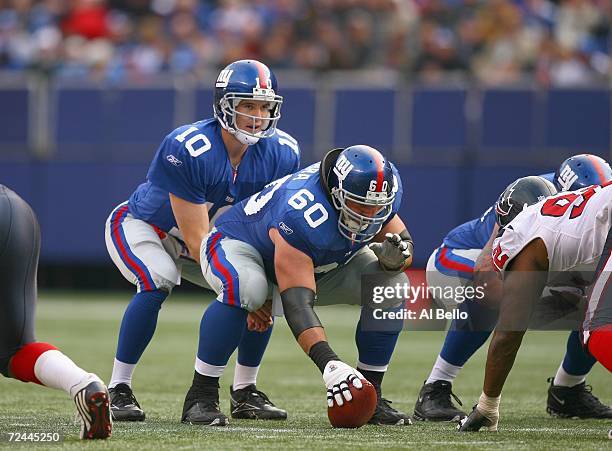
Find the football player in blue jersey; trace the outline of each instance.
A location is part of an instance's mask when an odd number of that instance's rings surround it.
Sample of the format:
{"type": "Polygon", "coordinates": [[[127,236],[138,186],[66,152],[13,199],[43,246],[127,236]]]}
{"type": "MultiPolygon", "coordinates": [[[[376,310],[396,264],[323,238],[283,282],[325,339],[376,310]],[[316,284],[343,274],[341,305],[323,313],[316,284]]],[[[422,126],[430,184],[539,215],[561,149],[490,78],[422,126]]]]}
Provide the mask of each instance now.
{"type": "MultiPolygon", "coordinates": [[[[213,418],[224,424],[227,418],[213,401],[217,398],[219,372],[214,374],[213,369],[223,369],[242,338],[248,312],[260,310],[276,285],[273,310],[278,313],[282,311],[298,343],[321,371],[328,395],[328,403],[342,404],[351,398],[349,384],[361,389],[361,377],[368,379],[375,387],[378,394],[377,409],[370,423],[400,425],[410,424],[410,418],[392,407],[382,396],[381,385],[402,327],[402,320],[393,319],[376,321],[371,296],[362,303],[361,278],[368,273],[382,286],[408,285],[409,281],[404,271],[412,262],[413,243],[405,225],[397,214],[402,198],[401,179],[395,167],[375,149],[363,144],[330,151],[322,161],[270,184],[262,191],[234,206],[219,219],[202,246],[200,260],[205,278],[218,295],[217,302],[212,303],[204,313],[197,359],[207,365],[209,377],[197,371],[184,403],[183,422],[209,424],[213,418]],[[355,368],[343,362],[330,347],[313,307],[328,304],[362,304],[361,316],[356,328],[358,360],[355,368]]],[[[402,308],[403,299],[391,299],[380,306],[392,311],[402,308]]]]}
{"type": "MultiPolygon", "coordinates": [[[[469,321],[454,320],[448,332],[442,349],[418,396],[414,411],[414,418],[431,421],[451,421],[467,415],[453,404],[451,396],[458,400],[452,392],[452,383],[466,362],[486,341],[497,322],[498,310],[485,307],[480,303],[467,300],[458,307],[468,313],[469,321]]],[[[493,205],[480,217],[459,226],[449,232],[442,245],[432,253],[427,265],[427,281],[430,286],[451,286],[482,283],[479,280],[492,270],[476,262],[479,256],[487,254],[486,246],[497,233],[499,227],[495,222],[504,221],[504,208],[493,205]]],[[[547,411],[555,416],[590,418],[612,418],[612,409],[599,401],[584,384],[586,376],[596,361],[583,350],[578,331],[573,331],[568,337],[566,354],[554,378],[550,379],[551,384],[548,390],[547,411]]],[[[570,157],[562,163],[556,173],[550,173],[540,176],[554,183],[557,191],[572,191],[589,185],[603,183],[612,179],[612,170],[605,160],[591,154],[581,154],[570,157]]],[[[558,288],[551,291],[550,295],[565,296],[583,295],[582,291],[568,287],[558,288]]]]}
{"type": "MultiPolygon", "coordinates": [[[[128,200],[114,209],[107,220],[105,234],[107,249],[113,261],[126,279],[136,285],[137,292],[126,309],[120,328],[117,351],[110,384],[113,418],[119,421],[143,421],[146,415],[135,398],[131,386],[132,376],[138,361],[153,336],[161,306],[172,290],[183,278],[210,290],[202,275],[199,263],[201,242],[218,216],[235,203],[259,191],[270,182],[294,172],[299,168],[299,149],[297,141],[288,134],[276,128],[283,98],[278,94],[277,80],[269,68],[256,60],[241,60],[231,64],[221,71],[215,83],[214,117],[179,127],[164,138],[149,168],[146,182],[137,187],[128,200]]],[[[284,419],[287,412],[274,406],[265,395],[256,388],[256,377],[272,329],[268,326],[243,331],[232,390],[232,410],[235,417],[284,419]],[[247,416],[240,412],[242,404],[251,406],[247,416]]]]}

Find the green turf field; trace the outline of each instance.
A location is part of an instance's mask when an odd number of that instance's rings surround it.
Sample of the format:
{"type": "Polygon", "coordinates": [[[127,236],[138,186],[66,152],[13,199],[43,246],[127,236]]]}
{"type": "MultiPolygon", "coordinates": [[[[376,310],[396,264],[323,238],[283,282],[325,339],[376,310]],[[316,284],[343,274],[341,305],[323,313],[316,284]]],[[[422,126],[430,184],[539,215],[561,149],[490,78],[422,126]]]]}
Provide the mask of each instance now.
{"type": "MultiPolygon", "coordinates": [[[[298,347],[284,321],[278,321],[259,376],[259,388],[265,391],[275,403],[289,411],[289,420],[285,422],[234,421],[225,429],[182,425],[179,421],[183,399],[192,377],[199,322],[206,299],[174,295],[164,304],[154,339],[141,361],[134,378],[134,390],[149,419],[144,423],[115,423],[112,439],[105,442],[85,443],[79,441],[74,406],[63,392],[0,378],[0,432],[21,431],[61,432],[65,434],[64,446],[73,448],[144,449],[148,450],[201,448],[314,449],[430,448],[447,450],[451,447],[489,449],[556,449],[560,448],[611,449],[612,442],[606,438],[611,422],[551,419],[545,412],[546,378],[554,374],[563,355],[566,333],[530,332],[526,338],[503,395],[499,433],[457,434],[451,424],[416,423],[406,427],[364,427],[358,430],[332,430],[327,420],[325,394],[319,372],[298,347]]],[[[56,345],[83,367],[96,372],[107,382],[110,375],[120,320],[131,292],[105,295],[77,294],[41,294],[37,317],[38,339],[56,345]]],[[[442,332],[404,332],[401,337],[383,386],[385,396],[392,400],[395,407],[410,413],[419,389],[439,351],[444,336],[442,332]]],[[[347,307],[324,307],[318,311],[335,350],[348,363],[356,360],[353,338],[358,309],[347,307]]],[[[482,349],[468,364],[456,382],[454,390],[464,402],[464,408],[469,411],[481,392],[485,353],[482,349]]],[[[612,403],[612,377],[598,364],[588,379],[599,397],[612,403]]],[[[228,414],[228,389],[233,372],[230,367],[222,379],[221,405],[228,414]]],[[[0,448],[19,449],[15,444],[0,443],[0,448]]]]}

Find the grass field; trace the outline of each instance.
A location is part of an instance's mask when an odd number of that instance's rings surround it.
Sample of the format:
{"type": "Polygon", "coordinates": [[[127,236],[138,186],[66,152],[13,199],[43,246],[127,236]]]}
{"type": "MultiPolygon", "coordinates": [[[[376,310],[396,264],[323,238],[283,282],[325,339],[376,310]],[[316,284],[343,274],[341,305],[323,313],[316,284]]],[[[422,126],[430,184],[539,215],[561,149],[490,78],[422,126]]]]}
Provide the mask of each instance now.
{"type": "MultiPolygon", "coordinates": [[[[174,295],[164,304],[155,337],[140,363],[134,378],[134,390],[149,419],[143,423],[115,423],[112,439],[105,442],[85,443],[79,441],[72,401],[62,392],[0,378],[0,432],[21,431],[61,432],[65,434],[64,448],[140,449],[152,450],[201,448],[214,449],[351,449],[394,448],[531,449],[611,449],[612,442],[606,438],[611,422],[552,419],[545,412],[546,378],[555,373],[564,352],[566,333],[530,332],[526,338],[503,394],[500,433],[458,434],[450,424],[420,423],[405,427],[382,427],[366,426],[358,430],[333,430],[327,421],[325,396],[320,373],[297,346],[284,320],[278,321],[259,376],[259,385],[277,404],[289,411],[289,420],[285,422],[232,421],[230,427],[212,428],[182,425],[179,421],[183,399],[192,377],[199,322],[206,299],[174,295]]],[[[109,381],[120,319],[131,294],[127,292],[100,295],[84,294],[41,294],[37,317],[38,340],[54,343],[80,365],[109,381]]],[[[444,336],[443,332],[404,332],[401,337],[383,386],[385,396],[393,401],[394,407],[411,413],[420,387],[438,353],[444,336]]],[[[334,349],[346,362],[355,362],[356,356],[353,338],[358,309],[347,307],[326,307],[318,310],[334,349]]],[[[470,410],[481,391],[485,353],[482,349],[467,365],[455,384],[454,390],[463,401],[465,410],[470,410]]],[[[612,403],[612,378],[602,367],[597,364],[588,379],[601,399],[612,403]]],[[[221,405],[228,414],[228,389],[233,372],[230,366],[222,379],[221,405]]],[[[16,444],[0,443],[0,448],[19,449],[16,444]]]]}

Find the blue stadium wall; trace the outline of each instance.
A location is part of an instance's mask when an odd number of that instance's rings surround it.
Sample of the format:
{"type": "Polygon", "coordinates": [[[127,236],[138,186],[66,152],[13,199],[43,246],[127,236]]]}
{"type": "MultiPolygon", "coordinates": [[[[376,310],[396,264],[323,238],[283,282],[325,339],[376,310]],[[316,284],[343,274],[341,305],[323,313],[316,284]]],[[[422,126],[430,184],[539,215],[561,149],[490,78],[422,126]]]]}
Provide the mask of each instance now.
{"type": "MultiPolygon", "coordinates": [[[[402,214],[416,241],[416,265],[423,267],[431,251],[438,246],[446,232],[460,223],[481,215],[508,183],[519,176],[553,171],[566,156],[586,151],[609,159],[611,150],[611,93],[609,89],[538,90],[529,87],[506,89],[486,89],[470,87],[409,87],[390,89],[382,87],[334,88],[322,94],[310,86],[293,86],[284,90],[285,99],[281,128],[295,136],[301,143],[304,165],[317,160],[329,148],[359,143],[374,145],[396,162],[404,183],[402,214]]],[[[127,198],[136,185],[143,181],[150,160],[163,136],[179,124],[210,116],[212,91],[197,88],[189,95],[169,87],[143,88],[56,87],[48,90],[43,106],[37,102],[41,99],[30,87],[0,88],[0,182],[19,192],[33,206],[41,223],[43,239],[41,260],[48,264],[104,264],[109,262],[104,245],[104,221],[112,208],[127,198]]]]}

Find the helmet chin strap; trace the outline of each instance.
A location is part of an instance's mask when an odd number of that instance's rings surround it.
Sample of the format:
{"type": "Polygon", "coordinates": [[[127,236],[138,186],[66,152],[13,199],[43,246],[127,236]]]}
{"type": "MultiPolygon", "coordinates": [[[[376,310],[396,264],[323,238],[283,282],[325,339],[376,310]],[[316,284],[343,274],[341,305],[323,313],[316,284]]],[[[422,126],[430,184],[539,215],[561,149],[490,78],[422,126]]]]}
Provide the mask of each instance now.
{"type": "Polygon", "coordinates": [[[252,145],[256,144],[259,140],[260,138],[246,134],[239,129],[235,129],[233,133],[236,139],[241,143],[245,145],[252,145]]]}

